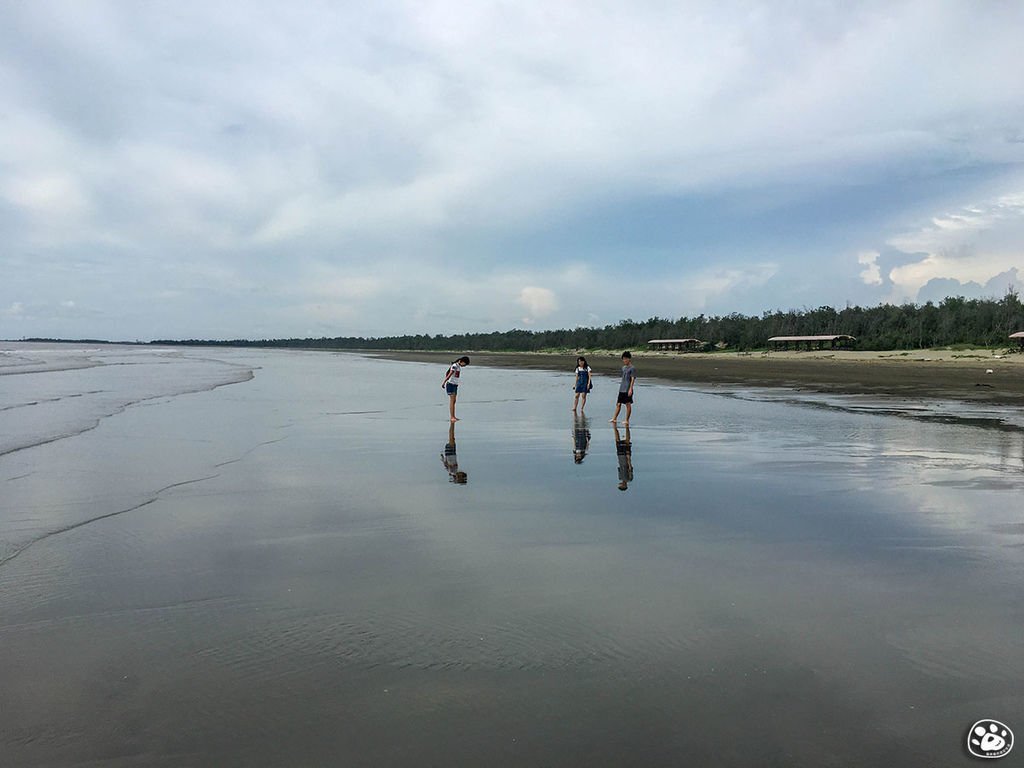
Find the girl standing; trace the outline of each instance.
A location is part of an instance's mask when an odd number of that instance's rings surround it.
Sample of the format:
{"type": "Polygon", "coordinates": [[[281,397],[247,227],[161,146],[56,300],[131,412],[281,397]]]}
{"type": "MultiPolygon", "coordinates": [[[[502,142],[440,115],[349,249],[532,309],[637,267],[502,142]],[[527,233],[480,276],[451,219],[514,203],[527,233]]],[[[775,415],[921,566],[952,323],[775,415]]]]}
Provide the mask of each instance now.
{"type": "Polygon", "coordinates": [[[585,407],[587,395],[592,388],[591,371],[584,356],[577,357],[576,379],[574,389],[575,394],[573,406],[573,413],[577,410],[579,404],[581,413],[585,407]]]}
{"type": "Polygon", "coordinates": [[[470,358],[467,356],[462,356],[451,364],[442,383],[442,388],[445,390],[449,397],[450,422],[453,423],[458,420],[455,415],[456,402],[461,371],[461,368],[470,364],[470,358]]]}

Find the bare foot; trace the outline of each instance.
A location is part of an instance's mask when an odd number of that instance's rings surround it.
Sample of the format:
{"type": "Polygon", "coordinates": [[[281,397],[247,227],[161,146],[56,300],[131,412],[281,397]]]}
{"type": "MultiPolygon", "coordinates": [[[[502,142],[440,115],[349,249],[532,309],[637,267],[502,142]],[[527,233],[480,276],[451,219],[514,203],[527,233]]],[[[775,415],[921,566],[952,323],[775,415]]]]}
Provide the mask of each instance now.
{"type": "Polygon", "coordinates": [[[623,422],[623,425],[627,427],[629,426],[629,422],[628,420],[623,422]]]}
{"type": "Polygon", "coordinates": [[[453,423],[460,420],[461,419],[455,418],[457,417],[453,417],[450,419],[451,423],[453,423]]]}
{"type": "Polygon", "coordinates": [[[617,419],[613,418],[611,419],[609,419],[609,423],[617,423],[617,419]]]}

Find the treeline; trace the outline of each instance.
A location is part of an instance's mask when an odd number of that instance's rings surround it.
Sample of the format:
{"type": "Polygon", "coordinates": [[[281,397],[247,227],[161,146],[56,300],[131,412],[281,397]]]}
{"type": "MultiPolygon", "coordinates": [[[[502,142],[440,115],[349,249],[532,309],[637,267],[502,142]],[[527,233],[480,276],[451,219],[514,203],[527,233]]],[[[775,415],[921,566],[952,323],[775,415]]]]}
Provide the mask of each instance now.
{"type": "Polygon", "coordinates": [[[698,338],[713,347],[740,350],[765,349],[769,337],[779,335],[849,334],[857,338],[857,348],[871,350],[911,349],[957,345],[989,347],[1009,346],[1008,334],[1024,329],[1024,308],[1016,292],[1011,290],[1001,299],[968,299],[950,296],[940,303],[885,305],[870,307],[851,306],[841,310],[826,306],[812,309],[766,312],[754,317],[736,313],[720,316],[685,317],[674,320],[656,317],[640,322],[628,319],[606,327],[535,331],[517,329],[501,332],[442,335],[408,335],[371,338],[357,337],[219,341],[197,340],[160,340],[151,343],[320,349],[351,349],[535,351],[547,349],[622,349],[643,347],[651,338],[698,338]]]}

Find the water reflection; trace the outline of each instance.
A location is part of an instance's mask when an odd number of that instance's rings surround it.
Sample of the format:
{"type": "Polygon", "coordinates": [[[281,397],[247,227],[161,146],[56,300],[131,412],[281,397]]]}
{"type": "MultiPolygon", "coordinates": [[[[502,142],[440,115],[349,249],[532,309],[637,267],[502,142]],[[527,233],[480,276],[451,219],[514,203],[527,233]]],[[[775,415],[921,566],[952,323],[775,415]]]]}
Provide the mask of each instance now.
{"type": "Polygon", "coordinates": [[[466,484],[468,481],[467,472],[459,470],[455,436],[455,422],[451,422],[449,426],[447,442],[444,447],[441,458],[444,465],[449,475],[449,481],[458,484],[466,484]]]}
{"type": "Polygon", "coordinates": [[[574,447],[573,451],[574,463],[581,464],[583,461],[589,448],[591,436],[589,428],[589,419],[585,416],[581,414],[574,414],[573,423],[573,439],[574,447]]]}
{"type": "MultiPolygon", "coordinates": [[[[435,367],[316,353],[217,350],[260,374],[247,384],[128,409],[99,429],[0,458],[0,540],[23,529],[67,530],[0,567],[0,637],[3,641],[0,750],[9,765],[105,764],[155,744],[148,762],[171,764],[200,749],[210,765],[339,764],[641,765],[784,766],[955,765],[963,730],[980,717],[1024,709],[1019,594],[1024,579],[1021,438],[992,429],[735,398],[652,385],[645,389],[641,487],[622,499],[606,492],[611,464],[606,435],[585,450],[594,466],[565,469],[565,403],[549,373],[487,368],[473,372],[486,399],[468,426],[437,421],[435,367]],[[440,489],[433,454],[442,426],[442,470],[457,483],[456,428],[475,455],[474,488],[440,489]],[[125,510],[159,496],[151,506],[73,530],[69,510],[125,510]],[[323,415],[358,400],[362,413],[323,415]],[[356,712],[356,728],[336,726],[343,712],[356,712]],[[75,738],[54,737],[55,714],[75,738]]],[[[615,433],[617,484],[632,487],[631,433],[620,423],[615,433]]]]}
{"type": "Polygon", "coordinates": [[[628,489],[628,483],[633,481],[633,468],[631,450],[631,440],[630,429],[628,425],[624,425],[624,434],[620,431],[619,426],[615,423],[614,427],[616,451],[618,462],[618,489],[624,491],[628,489]]]}

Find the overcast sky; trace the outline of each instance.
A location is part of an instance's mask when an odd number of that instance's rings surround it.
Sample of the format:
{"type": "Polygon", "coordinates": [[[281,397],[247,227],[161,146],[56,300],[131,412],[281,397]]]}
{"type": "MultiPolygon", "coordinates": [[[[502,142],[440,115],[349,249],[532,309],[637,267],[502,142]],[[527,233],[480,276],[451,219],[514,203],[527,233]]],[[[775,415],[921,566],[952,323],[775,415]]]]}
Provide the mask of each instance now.
{"type": "Polygon", "coordinates": [[[1024,3],[1016,2],[549,2],[184,2],[0,0],[0,337],[49,336],[127,339],[375,335],[603,325],[623,319],[931,300],[950,294],[999,296],[1024,281],[1024,3]]]}

